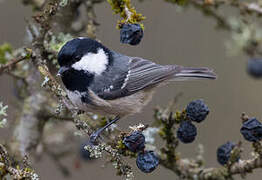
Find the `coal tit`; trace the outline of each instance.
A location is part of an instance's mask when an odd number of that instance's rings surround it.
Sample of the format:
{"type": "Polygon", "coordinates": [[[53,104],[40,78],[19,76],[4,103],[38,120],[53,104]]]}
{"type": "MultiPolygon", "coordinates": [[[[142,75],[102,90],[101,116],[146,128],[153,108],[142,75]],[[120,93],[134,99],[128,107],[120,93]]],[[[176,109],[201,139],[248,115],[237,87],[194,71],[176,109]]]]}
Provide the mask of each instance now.
{"type": "MultiPolygon", "coordinates": [[[[173,81],[199,78],[212,79],[216,78],[215,72],[205,67],[198,68],[186,67],[175,65],[160,65],[148,60],[137,57],[130,57],[116,52],[109,49],[100,43],[89,38],[84,38],[80,37],[69,41],[63,46],[58,54],[58,62],[61,68],[59,70],[58,75],[60,75],[69,97],[73,104],[81,110],[106,115],[114,115],[117,117],[112,121],[104,129],[121,118],[141,111],[142,107],[146,105],[151,100],[154,89],[169,82],[173,81]]],[[[92,136],[96,139],[97,135],[102,131],[99,131],[92,136]]]]}

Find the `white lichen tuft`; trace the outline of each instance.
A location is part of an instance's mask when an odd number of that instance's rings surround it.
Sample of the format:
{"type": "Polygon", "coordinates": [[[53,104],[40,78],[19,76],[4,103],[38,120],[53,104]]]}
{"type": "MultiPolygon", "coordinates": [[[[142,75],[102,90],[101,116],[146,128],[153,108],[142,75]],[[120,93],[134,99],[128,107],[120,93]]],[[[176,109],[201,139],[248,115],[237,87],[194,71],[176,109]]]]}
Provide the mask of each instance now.
{"type": "Polygon", "coordinates": [[[133,131],[141,131],[146,128],[146,126],[140,123],[140,124],[133,126],[129,126],[129,128],[133,131]]]}
{"type": "Polygon", "coordinates": [[[63,110],[64,109],[64,105],[60,99],[59,102],[57,105],[56,109],[55,110],[55,114],[59,115],[63,110]]]}
{"type": "Polygon", "coordinates": [[[107,130],[113,131],[118,127],[117,124],[113,124],[109,126],[106,130],[109,131],[107,130]]]}
{"type": "Polygon", "coordinates": [[[31,174],[31,179],[34,180],[40,180],[39,176],[37,176],[39,175],[33,172],[31,174]]]}
{"type": "Polygon", "coordinates": [[[1,120],[0,123],[0,128],[3,128],[7,126],[7,119],[5,118],[1,120]]]}
{"type": "Polygon", "coordinates": [[[45,76],[44,80],[41,85],[42,87],[46,87],[46,86],[50,79],[46,76],[45,76]]]}
{"type": "Polygon", "coordinates": [[[102,156],[102,152],[104,147],[100,147],[103,145],[93,146],[88,145],[83,148],[88,151],[89,151],[90,155],[90,157],[97,158],[101,158],[102,156]]]}
{"type": "Polygon", "coordinates": [[[145,137],[145,141],[147,144],[151,144],[153,145],[155,141],[154,135],[158,133],[160,128],[153,127],[149,127],[142,132],[145,137]]]}
{"type": "Polygon", "coordinates": [[[2,119],[2,117],[7,117],[7,112],[6,112],[8,107],[6,104],[5,107],[1,101],[0,103],[0,128],[2,128],[6,127],[7,123],[7,119],[5,118],[2,119]]]}
{"type": "Polygon", "coordinates": [[[240,53],[250,45],[250,42],[255,41],[260,42],[262,39],[262,32],[256,23],[251,23],[247,24],[237,18],[232,18],[234,17],[230,18],[229,18],[228,22],[230,26],[233,30],[231,33],[231,39],[228,40],[225,45],[226,45],[228,55],[233,56],[239,55],[239,53],[240,53]]]}
{"type": "Polygon", "coordinates": [[[98,118],[98,115],[96,114],[95,114],[91,117],[95,120],[99,119],[98,118]]]}
{"type": "Polygon", "coordinates": [[[68,0],[61,0],[59,4],[61,7],[65,7],[68,3],[68,0]]]}
{"type": "Polygon", "coordinates": [[[128,171],[130,172],[127,172],[125,179],[126,180],[133,180],[134,178],[134,173],[132,171],[128,171]]]}

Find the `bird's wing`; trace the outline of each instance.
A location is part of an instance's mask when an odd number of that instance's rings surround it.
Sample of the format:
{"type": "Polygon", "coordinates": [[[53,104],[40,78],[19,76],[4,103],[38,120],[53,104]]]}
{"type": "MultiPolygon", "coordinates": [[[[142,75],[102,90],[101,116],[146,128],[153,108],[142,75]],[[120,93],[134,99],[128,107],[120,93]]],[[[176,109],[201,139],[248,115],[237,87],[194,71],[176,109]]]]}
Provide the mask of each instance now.
{"type": "Polygon", "coordinates": [[[175,66],[164,66],[151,62],[151,61],[139,58],[133,58],[130,63],[129,66],[129,70],[127,76],[123,85],[123,88],[125,88],[130,92],[135,92],[137,91],[156,84],[165,80],[169,79],[173,76],[176,71],[176,70],[175,66]]]}
{"type": "MultiPolygon", "coordinates": [[[[110,100],[130,95],[138,91],[148,87],[151,87],[159,83],[168,79],[172,78],[174,74],[177,70],[174,66],[163,66],[141,58],[134,57],[130,58],[126,65],[127,67],[125,70],[118,73],[110,78],[110,80],[104,82],[104,84],[108,84],[108,88],[97,92],[98,96],[106,100],[110,100]]],[[[107,76],[110,77],[110,71],[107,76]]],[[[115,68],[113,72],[117,71],[115,68]]]]}

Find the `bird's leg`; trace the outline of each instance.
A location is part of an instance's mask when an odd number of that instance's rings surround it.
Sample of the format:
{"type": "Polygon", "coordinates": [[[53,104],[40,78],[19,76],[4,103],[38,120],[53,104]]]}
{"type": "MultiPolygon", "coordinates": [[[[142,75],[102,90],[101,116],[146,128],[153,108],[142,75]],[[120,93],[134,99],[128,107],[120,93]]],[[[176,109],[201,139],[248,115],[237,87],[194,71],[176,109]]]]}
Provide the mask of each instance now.
{"type": "Polygon", "coordinates": [[[120,119],[120,116],[116,116],[113,120],[108,123],[103,127],[99,129],[95,132],[90,135],[90,140],[89,138],[90,143],[94,145],[96,142],[96,140],[103,131],[110,126],[115,123],[120,119]]]}

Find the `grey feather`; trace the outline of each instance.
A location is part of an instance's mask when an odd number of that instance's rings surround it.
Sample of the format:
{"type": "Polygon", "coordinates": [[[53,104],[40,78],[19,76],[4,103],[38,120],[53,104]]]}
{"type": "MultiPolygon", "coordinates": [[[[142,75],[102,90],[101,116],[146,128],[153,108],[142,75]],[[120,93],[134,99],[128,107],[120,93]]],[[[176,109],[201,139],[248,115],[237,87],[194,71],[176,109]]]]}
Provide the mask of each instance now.
{"type": "Polygon", "coordinates": [[[174,74],[174,77],[170,80],[183,80],[200,79],[205,79],[203,78],[210,79],[216,79],[217,77],[215,73],[211,69],[203,67],[202,68],[186,67],[181,66],[177,66],[177,68],[178,72],[174,74]]]}
{"type": "Polygon", "coordinates": [[[207,68],[195,68],[172,65],[161,65],[154,63],[151,61],[136,57],[130,57],[120,54],[113,52],[113,57],[114,61],[110,68],[100,76],[95,76],[93,84],[96,86],[90,86],[91,90],[95,92],[101,99],[111,100],[133,94],[143,89],[148,88],[154,87],[162,82],[177,80],[186,79],[184,80],[195,78],[207,78],[214,79],[216,76],[212,71],[207,68]]]}
{"type": "Polygon", "coordinates": [[[132,58],[129,65],[129,74],[128,79],[127,79],[125,88],[129,91],[131,92],[135,92],[139,90],[143,89],[147,87],[153,86],[161,82],[172,78],[176,71],[176,68],[173,66],[164,66],[157,64],[154,63],[150,61],[139,58],[132,58]]]}

